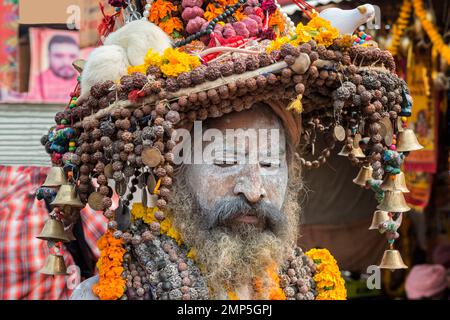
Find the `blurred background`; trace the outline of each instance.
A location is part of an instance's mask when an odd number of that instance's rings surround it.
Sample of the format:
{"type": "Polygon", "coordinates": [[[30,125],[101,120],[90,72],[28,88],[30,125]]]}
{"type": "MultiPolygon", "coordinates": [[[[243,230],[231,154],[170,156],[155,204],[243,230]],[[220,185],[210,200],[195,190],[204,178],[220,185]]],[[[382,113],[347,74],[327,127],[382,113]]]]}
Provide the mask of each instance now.
{"type": "MultiPolygon", "coordinates": [[[[319,11],[334,6],[350,10],[368,2],[376,6],[377,14],[374,22],[362,26],[360,31],[372,37],[382,49],[389,49],[396,58],[398,74],[407,81],[414,100],[413,114],[409,122],[425,149],[411,153],[407,159],[404,170],[410,193],[406,194],[408,203],[413,210],[404,215],[398,247],[409,269],[393,272],[385,271],[381,273],[381,290],[367,289],[368,266],[379,264],[387,243],[377,230],[368,231],[376,205],[372,193],[351,183],[358,170],[350,166],[344,157],[334,156],[322,170],[306,172],[304,178],[309,191],[304,195],[300,245],[305,249],[316,247],[328,248],[338,261],[346,279],[349,299],[403,299],[408,297],[405,286],[415,292],[427,292],[427,298],[448,298],[448,288],[442,295],[443,281],[448,285],[448,277],[435,265],[442,265],[447,271],[450,265],[450,167],[450,117],[448,113],[450,47],[450,1],[433,0],[365,1],[341,0],[307,1],[319,11]],[[424,6],[425,12],[414,10],[416,5],[424,6]],[[428,278],[428,287],[422,283],[428,278]]],[[[40,139],[54,123],[53,115],[67,104],[70,92],[75,88],[79,74],[71,65],[74,60],[88,57],[90,51],[99,44],[99,24],[115,13],[107,0],[0,0],[0,299],[65,299],[71,291],[63,277],[47,277],[37,273],[44,263],[48,248],[34,237],[42,228],[48,215],[47,208],[35,199],[34,192],[42,183],[51,164],[40,139]],[[26,241],[30,253],[8,257],[17,244],[26,241]],[[105,4],[103,13],[98,2],[105,4]]],[[[64,253],[66,261],[71,261],[80,267],[82,279],[95,274],[96,240],[104,232],[105,224],[91,208],[83,209],[80,222],[75,231],[77,240],[70,243],[64,253]]],[[[296,22],[303,20],[301,10],[290,0],[279,0],[284,10],[296,22]]]]}

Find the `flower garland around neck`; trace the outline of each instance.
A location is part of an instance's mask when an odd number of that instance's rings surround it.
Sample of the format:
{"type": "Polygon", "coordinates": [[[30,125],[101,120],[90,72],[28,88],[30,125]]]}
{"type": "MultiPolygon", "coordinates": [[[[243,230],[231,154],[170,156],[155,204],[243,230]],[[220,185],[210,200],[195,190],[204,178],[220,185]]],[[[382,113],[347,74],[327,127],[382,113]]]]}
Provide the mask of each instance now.
{"type": "Polygon", "coordinates": [[[305,253],[310,258],[317,264],[317,271],[313,278],[316,283],[318,294],[315,300],[346,300],[347,296],[347,292],[345,286],[345,282],[341,275],[339,268],[335,259],[327,249],[312,249],[305,253]]]}
{"type": "Polygon", "coordinates": [[[98,296],[102,300],[117,300],[124,294],[126,281],[121,277],[124,270],[122,263],[125,252],[125,250],[122,245],[122,240],[114,238],[110,229],[98,240],[97,244],[100,251],[100,257],[97,263],[97,267],[99,271],[99,282],[93,286],[93,293],[98,296]]]}
{"type": "Polygon", "coordinates": [[[280,37],[272,41],[267,48],[267,51],[270,52],[274,50],[279,50],[283,44],[288,43],[297,46],[300,44],[305,43],[311,40],[315,40],[318,45],[323,45],[327,47],[332,45],[334,40],[340,36],[338,29],[334,28],[329,21],[320,17],[317,12],[314,12],[310,21],[305,25],[301,23],[297,25],[295,34],[293,37],[283,36],[285,37],[280,37]]]}
{"type": "Polygon", "coordinates": [[[413,0],[414,10],[415,10],[415,14],[419,19],[424,29],[431,40],[434,46],[439,53],[439,54],[443,56],[450,65],[450,46],[445,43],[442,36],[439,33],[436,26],[434,25],[432,21],[428,20],[427,16],[427,12],[424,8],[422,0],[413,0]]]}
{"type": "MultiPolygon", "coordinates": [[[[345,300],[347,295],[345,287],[345,283],[341,275],[336,261],[329,251],[325,249],[312,249],[305,254],[312,259],[317,264],[317,271],[313,279],[316,283],[318,293],[317,300],[345,300]]],[[[158,221],[154,215],[158,208],[151,207],[145,207],[140,203],[134,203],[132,208],[131,213],[133,219],[142,219],[147,225],[155,222],[160,223],[160,232],[165,235],[173,239],[178,245],[182,245],[183,241],[181,235],[172,225],[172,219],[169,215],[162,221],[158,221]]],[[[285,300],[286,297],[280,285],[280,280],[276,264],[271,264],[266,271],[269,279],[271,280],[268,287],[264,287],[262,279],[256,277],[253,281],[253,285],[255,292],[255,297],[261,299],[266,292],[268,292],[268,299],[273,300],[285,300]]],[[[230,300],[240,300],[235,290],[229,289],[227,293],[230,300]]],[[[193,247],[188,253],[187,257],[195,261],[196,253],[193,247]]],[[[113,237],[110,233],[108,237],[113,237]]],[[[120,241],[113,238],[113,240],[120,241]]]]}
{"type": "Polygon", "coordinates": [[[393,56],[397,55],[400,42],[406,28],[407,28],[409,19],[412,11],[412,4],[411,0],[403,0],[398,19],[397,20],[392,29],[392,34],[393,34],[391,43],[388,49],[392,54],[393,56]]]}
{"type": "MultiPolygon", "coordinates": [[[[177,230],[172,226],[172,220],[170,216],[166,216],[163,221],[158,221],[153,214],[157,211],[157,207],[145,207],[140,203],[134,203],[131,212],[132,217],[134,220],[141,219],[148,225],[155,222],[160,223],[160,232],[165,235],[173,239],[178,245],[182,245],[183,243],[181,236],[177,230]]],[[[264,288],[262,279],[258,278],[254,279],[253,285],[255,290],[255,295],[260,298],[265,292],[269,291],[269,300],[285,300],[286,297],[279,284],[280,280],[277,271],[277,266],[273,264],[266,270],[270,280],[269,288],[264,288]]],[[[231,300],[239,300],[238,294],[232,290],[228,290],[228,298],[231,300]]],[[[191,249],[188,253],[187,257],[195,261],[196,254],[194,249],[191,249]]]]}
{"type": "Polygon", "coordinates": [[[180,74],[184,72],[188,72],[196,67],[201,65],[201,62],[199,58],[173,48],[167,48],[162,55],[149,49],[144,59],[144,64],[136,66],[129,67],[128,72],[130,74],[137,72],[141,73],[146,74],[147,70],[150,66],[155,66],[159,67],[162,73],[167,77],[176,77],[180,74]]]}

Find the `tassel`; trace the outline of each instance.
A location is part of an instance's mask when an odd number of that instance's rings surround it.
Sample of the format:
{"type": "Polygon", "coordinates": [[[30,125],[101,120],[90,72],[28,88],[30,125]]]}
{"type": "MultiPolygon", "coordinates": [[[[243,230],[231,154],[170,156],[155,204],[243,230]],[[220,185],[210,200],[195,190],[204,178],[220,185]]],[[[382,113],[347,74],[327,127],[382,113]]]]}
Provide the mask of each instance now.
{"type": "Polygon", "coordinates": [[[296,99],[295,99],[291,102],[287,108],[288,111],[294,110],[296,113],[301,114],[303,111],[302,101],[301,101],[303,96],[300,94],[299,94],[296,99]]]}

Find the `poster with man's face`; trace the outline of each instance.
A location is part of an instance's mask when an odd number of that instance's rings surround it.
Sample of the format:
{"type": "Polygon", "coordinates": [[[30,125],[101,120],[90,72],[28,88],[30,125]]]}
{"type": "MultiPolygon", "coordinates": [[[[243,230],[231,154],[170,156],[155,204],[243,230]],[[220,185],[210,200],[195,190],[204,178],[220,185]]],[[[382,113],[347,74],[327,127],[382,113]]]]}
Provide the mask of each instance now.
{"type": "Polygon", "coordinates": [[[80,57],[79,40],[79,34],[76,32],[43,28],[30,28],[30,35],[31,59],[29,90],[29,98],[50,103],[64,103],[68,101],[69,94],[76,87],[78,72],[72,67],[72,62],[80,57]]]}

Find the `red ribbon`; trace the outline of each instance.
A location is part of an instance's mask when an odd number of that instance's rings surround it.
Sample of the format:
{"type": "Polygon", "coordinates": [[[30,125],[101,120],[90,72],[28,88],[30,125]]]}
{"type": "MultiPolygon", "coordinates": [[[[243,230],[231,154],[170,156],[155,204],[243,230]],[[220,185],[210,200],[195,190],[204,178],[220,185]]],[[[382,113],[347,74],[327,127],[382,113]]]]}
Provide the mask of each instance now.
{"type": "Polygon", "coordinates": [[[104,5],[101,3],[99,3],[100,9],[102,13],[103,16],[102,21],[97,28],[98,32],[100,36],[106,36],[113,31],[115,24],[115,18],[122,13],[121,12],[121,11],[115,13],[115,14],[111,15],[107,14],[104,9],[105,9],[104,5]]]}

